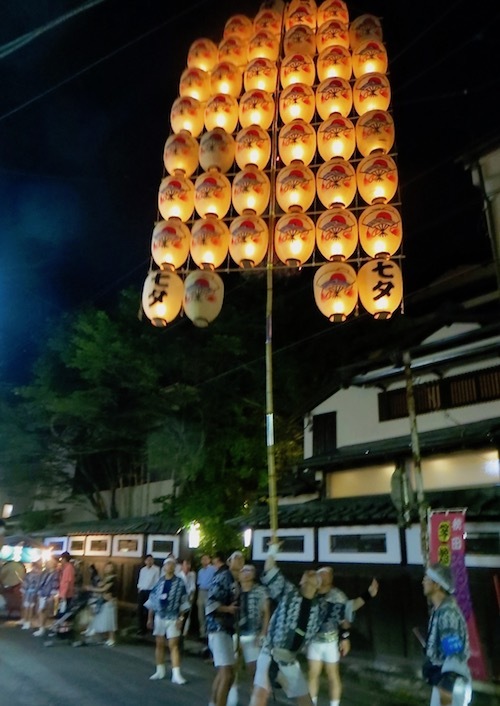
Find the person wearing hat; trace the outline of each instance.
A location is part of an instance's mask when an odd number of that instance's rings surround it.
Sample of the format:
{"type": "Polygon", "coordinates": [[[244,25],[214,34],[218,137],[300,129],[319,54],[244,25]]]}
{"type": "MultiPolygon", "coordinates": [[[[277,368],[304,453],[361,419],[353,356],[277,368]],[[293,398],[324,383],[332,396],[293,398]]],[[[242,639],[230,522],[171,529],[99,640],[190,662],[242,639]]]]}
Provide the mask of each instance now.
{"type": "Polygon", "coordinates": [[[468,633],[465,618],[453,595],[454,589],[453,576],[450,568],[439,563],[432,563],[427,568],[422,582],[424,595],[431,605],[425,648],[425,661],[423,667],[423,677],[432,687],[430,706],[466,706],[471,700],[471,676],[468,664],[470,654],[468,633]]]}
{"type": "Polygon", "coordinates": [[[156,639],[155,659],[156,671],[149,679],[154,680],[164,679],[166,675],[165,658],[165,648],[168,643],[172,667],[172,683],[182,685],[187,683],[180,671],[180,657],[179,640],[182,633],[185,617],[188,613],[190,608],[185,581],[180,577],[175,575],[176,561],[175,557],[170,556],[165,559],[163,566],[163,574],[151,591],[149,597],[144,605],[148,610],[147,628],[153,627],[153,634],[156,639]]]}

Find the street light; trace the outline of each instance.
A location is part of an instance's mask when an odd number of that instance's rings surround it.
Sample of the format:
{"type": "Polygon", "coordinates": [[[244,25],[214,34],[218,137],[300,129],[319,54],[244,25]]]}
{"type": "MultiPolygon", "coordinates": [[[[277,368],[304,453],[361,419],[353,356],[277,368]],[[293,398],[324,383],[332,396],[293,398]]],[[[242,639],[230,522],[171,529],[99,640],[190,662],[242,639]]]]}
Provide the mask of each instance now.
{"type": "Polygon", "coordinates": [[[237,13],[227,20],[219,44],[204,36],[191,44],[170,116],[171,131],[164,148],[165,173],[158,192],[158,219],[152,234],[152,262],[143,290],[142,302],[144,313],[154,326],[165,327],[182,312],[198,326],[207,326],[221,312],[225,287],[221,274],[239,271],[266,272],[266,423],[270,521],[273,534],[277,531],[277,504],[274,445],[272,339],[273,279],[279,272],[314,267],[313,296],[318,308],[332,322],[341,322],[363,310],[380,319],[388,319],[402,304],[402,225],[397,203],[398,175],[394,152],[394,122],[389,111],[391,94],[387,71],[388,61],[379,18],[365,14],[349,22],[349,11],[344,0],[326,0],[318,5],[312,0],[286,3],[264,3],[253,19],[237,13]]]}

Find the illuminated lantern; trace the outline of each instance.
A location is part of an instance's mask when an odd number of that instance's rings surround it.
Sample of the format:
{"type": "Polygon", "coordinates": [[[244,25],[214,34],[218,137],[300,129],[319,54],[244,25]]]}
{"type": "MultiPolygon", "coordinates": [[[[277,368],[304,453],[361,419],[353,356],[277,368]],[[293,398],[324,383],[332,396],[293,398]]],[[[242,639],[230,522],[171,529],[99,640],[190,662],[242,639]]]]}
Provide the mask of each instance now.
{"type": "Polygon", "coordinates": [[[335,113],[339,113],[346,118],[351,112],[353,101],[353,95],[351,86],[348,80],[337,77],[326,79],[319,84],[316,90],[316,105],[318,113],[323,121],[335,113]]]}
{"type": "Polygon", "coordinates": [[[293,161],[299,161],[307,165],[311,163],[316,151],[316,133],[313,127],[308,123],[300,119],[296,119],[282,127],[279,132],[278,141],[279,153],[282,160],[285,165],[289,165],[293,161]]]}
{"type": "Polygon", "coordinates": [[[267,8],[263,7],[256,15],[254,19],[254,31],[265,30],[270,32],[274,35],[278,37],[281,35],[282,21],[282,16],[280,12],[271,8],[267,8]]]}
{"type": "Polygon", "coordinates": [[[161,181],[158,194],[158,208],[161,215],[165,220],[172,218],[178,218],[185,223],[192,216],[194,208],[194,184],[180,172],[176,173],[165,178],[161,181]]]}
{"type": "Polygon", "coordinates": [[[251,125],[258,125],[265,130],[269,129],[273,120],[274,116],[275,103],[271,93],[257,89],[253,89],[244,93],[241,97],[239,103],[239,120],[242,127],[248,127],[251,125]]]}
{"type": "Polygon", "coordinates": [[[173,175],[177,171],[182,171],[188,178],[192,175],[198,166],[198,157],[199,145],[197,141],[191,134],[186,131],[170,134],[165,144],[163,158],[165,168],[168,174],[173,175]]]}
{"type": "Polygon", "coordinates": [[[181,75],[179,87],[179,93],[181,97],[192,97],[202,102],[206,102],[210,96],[210,74],[202,69],[193,67],[187,67],[181,75]]]}
{"type": "Polygon", "coordinates": [[[360,195],[366,203],[370,205],[376,203],[386,203],[390,201],[396,193],[398,185],[398,175],[396,163],[390,156],[382,154],[376,153],[362,159],[357,166],[356,175],[358,190],[360,195]]]}
{"type": "Polygon", "coordinates": [[[243,79],[245,92],[253,89],[264,90],[272,94],[276,88],[278,72],[276,62],[263,58],[258,58],[249,62],[245,69],[243,79]]]}
{"type": "Polygon", "coordinates": [[[356,113],[360,116],[372,110],[378,110],[387,111],[389,107],[391,99],[391,88],[388,78],[384,74],[378,73],[374,73],[359,77],[354,83],[353,90],[353,100],[356,113]]]}
{"type": "Polygon", "coordinates": [[[324,257],[328,260],[344,260],[349,258],[354,252],[358,243],[358,225],[356,217],[351,211],[341,207],[335,207],[322,213],[319,217],[316,223],[316,243],[319,250],[324,257]]]}
{"type": "Polygon", "coordinates": [[[317,23],[319,28],[324,22],[335,19],[345,23],[349,23],[349,12],[346,3],[342,0],[325,0],[318,6],[317,13],[317,23]]]}
{"type": "Polygon", "coordinates": [[[313,252],[315,243],[315,228],[314,223],[310,217],[303,213],[290,213],[281,217],[276,224],[274,238],[275,253],[282,262],[289,266],[299,267],[306,262],[311,256],[313,252]]]}
{"type": "Polygon", "coordinates": [[[242,72],[234,63],[227,61],[217,63],[212,72],[210,77],[211,91],[212,95],[220,93],[229,95],[237,99],[241,93],[242,83],[242,72]]]}
{"type": "Polygon", "coordinates": [[[307,0],[303,2],[293,2],[288,5],[285,20],[285,30],[287,31],[296,26],[306,26],[312,30],[316,30],[316,6],[314,2],[307,2],[307,0]]]}
{"type": "Polygon", "coordinates": [[[393,146],[395,137],[394,122],[391,115],[386,111],[380,111],[374,110],[363,114],[357,121],[355,130],[357,146],[359,151],[363,156],[367,156],[376,150],[378,150],[388,153],[393,146]]]}
{"type": "Polygon", "coordinates": [[[223,37],[226,38],[233,37],[238,39],[243,42],[248,42],[254,31],[253,21],[244,14],[236,14],[229,18],[225,24],[223,32],[223,37]]]}
{"type": "Polygon", "coordinates": [[[241,69],[247,63],[247,46],[245,42],[243,42],[235,37],[230,37],[223,39],[219,45],[219,62],[230,62],[241,69]]]}
{"type": "Polygon", "coordinates": [[[285,56],[281,62],[280,71],[280,79],[282,88],[285,88],[294,83],[302,83],[313,87],[315,80],[315,65],[312,57],[303,53],[292,53],[285,56]]]}
{"type": "Polygon", "coordinates": [[[286,124],[297,118],[301,118],[307,122],[312,122],[316,108],[315,101],[315,96],[313,88],[307,85],[299,83],[294,83],[282,91],[279,98],[279,110],[282,121],[286,124]]]}
{"type": "Polygon", "coordinates": [[[173,102],[170,114],[170,121],[173,132],[178,133],[184,130],[188,132],[195,138],[201,134],[203,127],[204,106],[201,102],[193,98],[187,97],[179,97],[173,102]]]}
{"type": "Polygon", "coordinates": [[[351,53],[347,48],[339,46],[330,46],[323,50],[319,54],[316,61],[316,67],[319,83],[328,78],[335,77],[339,77],[349,81],[352,75],[352,58],[351,53]]]}
{"type": "Polygon", "coordinates": [[[159,327],[165,327],[178,316],[182,306],[184,287],[182,280],[177,273],[167,270],[151,270],[148,274],[143,287],[142,298],[142,307],[145,314],[154,326],[159,327]]]}
{"type": "Polygon", "coordinates": [[[349,49],[349,40],[348,25],[345,23],[335,19],[332,19],[322,24],[318,29],[316,36],[316,44],[318,53],[320,53],[327,48],[333,46],[340,46],[346,49],[349,49]]]}
{"type": "Polygon", "coordinates": [[[246,213],[254,213],[259,216],[265,211],[269,203],[270,195],[270,182],[268,177],[265,172],[250,164],[235,175],[232,184],[232,201],[234,208],[239,215],[246,213]]]}
{"type": "Polygon", "coordinates": [[[204,112],[204,122],[206,130],[210,131],[218,127],[223,129],[230,134],[235,131],[238,121],[238,101],[233,97],[227,94],[218,93],[212,96],[207,103],[204,112]]]}
{"type": "Polygon", "coordinates": [[[346,160],[340,157],[336,157],[321,165],[316,174],[317,194],[322,204],[327,208],[331,208],[336,205],[347,207],[352,203],[356,194],[356,175],[355,170],[352,164],[346,160]]]}
{"type": "Polygon", "coordinates": [[[357,49],[359,45],[368,40],[372,40],[382,41],[383,37],[382,25],[378,17],[368,14],[363,14],[354,19],[350,24],[349,31],[350,45],[353,52],[357,49]]]}
{"type": "Polygon", "coordinates": [[[285,55],[298,52],[314,57],[316,50],[316,38],[314,30],[305,25],[296,25],[287,30],[283,40],[283,50],[285,55]]]}
{"type": "Polygon", "coordinates": [[[203,134],[200,140],[199,151],[199,158],[200,166],[206,171],[212,169],[216,169],[224,173],[228,172],[234,162],[235,148],[235,141],[232,135],[228,133],[222,128],[216,128],[203,134]]]}
{"type": "Polygon", "coordinates": [[[352,54],[352,68],[354,77],[358,78],[367,74],[374,73],[380,73],[384,74],[387,72],[388,62],[387,53],[384,44],[380,41],[370,40],[360,44],[352,54]]]}
{"type": "Polygon", "coordinates": [[[194,185],[194,206],[199,216],[203,218],[212,215],[222,219],[227,213],[231,204],[231,185],[227,177],[223,174],[215,170],[200,174],[197,178],[194,185]]]}
{"type": "Polygon", "coordinates": [[[198,270],[190,273],[186,278],[184,284],[184,291],[183,306],[185,315],[198,327],[203,328],[213,321],[219,314],[222,308],[224,293],[224,285],[220,276],[214,272],[204,270],[202,271],[198,270]]]}
{"type": "Polygon", "coordinates": [[[349,264],[341,262],[332,262],[321,266],[314,275],[313,287],[315,302],[321,313],[334,323],[344,321],[357,305],[358,299],[358,289],[356,271],[349,264]]]}
{"type": "Polygon", "coordinates": [[[229,245],[230,236],[228,227],[225,222],[211,215],[207,217],[195,220],[191,230],[191,237],[190,248],[191,256],[196,265],[202,269],[213,269],[219,267],[224,261],[227,256],[229,245]]]}
{"type": "Polygon", "coordinates": [[[268,248],[269,233],[267,225],[263,219],[256,215],[252,214],[245,214],[232,220],[230,226],[230,237],[229,252],[231,257],[237,265],[243,268],[249,268],[254,267],[260,264],[266,255],[268,248]]]}
{"type": "Polygon", "coordinates": [[[393,261],[384,259],[370,260],[359,269],[358,277],[359,298],[364,308],[377,319],[389,319],[401,303],[403,290],[401,268],[393,261]]]}
{"type": "Polygon", "coordinates": [[[162,269],[177,269],[184,264],[189,254],[190,238],[190,233],[188,227],[179,219],[175,218],[171,218],[167,221],[161,220],[155,226],[152,234],[151,247],[151,252],[154,262],[162,269]]]}
{"type": "Polygon", "coordinates": [[[199,68],[209,73],[218,63],[218,48],[213,40],[206,38],[199,38],[192,43],[189,49],[187,59],[187,66],[191,68],[199,68]]]}
{"type": "Polygon", "coordinates": [[[265,58],[271,61],[277,61],[279,56],[279,37],[268,30],[260,29],[252,36],[248,44],[247,53],[248,62],[258,58],[265,58]]]}
{"type": "Polygon", "coordinates": [[[317,135],[318,150],[323,160],[327,161],[335,157],[342,157],[348,161],[353,154],[356,146],[355,131],[354,125],[350,119],[336,113],[331,116],[320,124],[317,135]]]}
{"type": "Polygon", "coordinates": [[[402,240],[402,225],[400,213],[395,207],[387,204],[376,204],[369,207],[362,212],[359,218],[359,237],[361,245],[366,254],[373,258],[382,257],[387,258],[392,256],[400,247],[402,240]]]}
{"type": "Polygon", "coordinates": [[[256,125],[252,125],[237,132],[235,140],[236,145],[235,154],[235,159],[239,168],[242,169],[251,164],[255,165],[258,169],[263,170],[268,164],[271,152],[271,138],[268,132],[256,125]]]}
{"type": "Polygon", "coordinates": [[[300,163],[293,163],[279,170],[276,180],[276,199],[282,210],[286,213],[293,211],[307,211],[313,203],[316,193],[314,174],[308,166],[300,163]]]}

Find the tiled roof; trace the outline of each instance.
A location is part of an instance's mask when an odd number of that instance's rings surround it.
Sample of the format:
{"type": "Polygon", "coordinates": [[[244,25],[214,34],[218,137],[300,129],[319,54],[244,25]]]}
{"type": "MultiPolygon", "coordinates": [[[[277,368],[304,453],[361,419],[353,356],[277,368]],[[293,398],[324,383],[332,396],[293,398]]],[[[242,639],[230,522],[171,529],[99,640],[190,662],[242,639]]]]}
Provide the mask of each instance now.
{"type": "Polygon", "coordinates": [[[180,523],[173,518],[168,518],[158,515],[130,518],[118,518],[99,520],[91,520],[70,522],[32,532],[33,536],[45,537],[50,536],[66,536],[78,534],[168,534],[177,534],[181,528],[180,523]]]}

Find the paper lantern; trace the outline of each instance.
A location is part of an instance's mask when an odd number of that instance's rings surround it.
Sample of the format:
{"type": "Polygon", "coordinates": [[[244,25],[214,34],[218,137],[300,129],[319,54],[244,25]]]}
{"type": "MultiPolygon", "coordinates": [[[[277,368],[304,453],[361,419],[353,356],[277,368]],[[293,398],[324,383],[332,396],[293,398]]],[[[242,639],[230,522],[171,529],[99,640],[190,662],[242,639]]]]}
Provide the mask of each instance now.
{"type": "Polygon", "coordinates": [[[202,269],[213,269],[218,267],[223,263],[227,256],[229,245],[230,236],[228,227],[225,222],[213,216],[208,217],[195,220],[191,230],[191,235],[190,248],[191,256],[196,265],[202,269]]]}
{"type": "Polygon", "coordinates": [[[325,21],[336,19],[348,24],[349,20],[349,13],[347,5],[343,0],[325,0],[317,7],[317,23],[319,28],[325,21]]]}
{"type": "Polygon", "coordinates": [[[244,88],[246,92],[253,89],[263,90],[272,93],[276,90],[278,71],[276,62],[265,58],[256,58],[249,62],[245,69],[243,77],[244,88]]]}
{"type": "Polygon", "coordinates": [[[218,316],[222,308],[224,293],[224,286],[223,281],[217,273],[204,270],[202,271],[193,271],[185,278],[183,305],[185,315],[198,327],[204,328],[218,316]]]}
{"type": "Polygon", "coordinates": [[[356,146],[355,131],[355,127],[351,120],[336,113],[320,124],[317,135],[318,151],[323,160],[327,161],[335,157],[342,157],[348,161],[353,154],[356,146]]]}
{"type": "Polygon", "coordinates": [[[254,213],[259,216],[263,214],[269,204],[270,194],[270,182],[268,177],[265,172],[250,164],[235,175],[232,184],[232,201],[234,208],[239,215],[246,213],[254,213]]]}
{"type": "Polygon", "coordinates": [[[315,2],[311,2],[307,0],[295,2],[291,1],[286,8],[285,21],[285,30],[287,31],[291,28],[297,26],[306,26],[314,31],[317,25],[316,18],[316,14],[317,10],[315,2]]]}
{"type": "Polygon", "coordinates": [[[158,194],[158,208],[163,219],[178,218],[185,223],[192,216],[194,208],[194,184],[180,172],[176,172],[175,174],[167,176],[161,181],[158,194]]]}
{"type": "Polygon", "coordinates": [[[168,221],[162,220],[155,225],[152,235],[151,246],[151,252],[154,262],[162,269],[178,269],[184,264],[189,254],[190,240],[190,233],[188,228],[179,218],[170,218],[168,221]]]}
{"type": "Polygon", "coordinates": [[[353,95],[351,86],[348,80],[339,77],[327,78],[319,84],[316,90],[316,105],[318,113],[323,121],[335,113],[339,113],[346,118],[350,114],[353,103],[353,95]]]}
{"type": "Polygon", "coordinates": [[[179,97],[173,102],[170,114],[170,121],[173,132],[178,134],[182,131],[187,131],[195,138],[200,135],[203,129],[204,105],[199,101],[190,97],[179,97]]]}
{"type": "Polygon", "coordinates": [[[212,95],[220,93],[230,95],[237,99],[241,93],[242,83],[242,73],[238,67],[233,63],[228,61],[224,61],[217,64],[212,71],[210,79],[211,91],[212,95]]]}
{"type": "Polygon", "coordinates": [[[299,83],[294,83],[281,91],[279,99],[279,110],[282,121],[286,124],[295,119],[300,118],[307,122],[312,122],[316,108],[315,101],[315,96],[313,88],[305,84],[299,83]]]}
{"type": "Polygon", "coordinates": [[[276,180],[276,199],[282,210],[286,213],[293,211],[300,211],[305,212],[309,209],[313,202],[316,194],[315,179],[314,174],[308,166],[298,163],[293,163],[279,170],[276,180]]]}
{"type": "Polygon", "coordinates": [[[232,220],[230,226],[230,236],[229,251],[231,258],[235,261],[237,265],[245,269],[254,267],[260,264],[266,255],[268,248],[269,234],[268,227],[265,221],[257,215],[251,214],[245,214],[232,220]]]}
{"type": "Polygon", "coordinates": [[[236,145],[235,152],[235,159],[239,168],[242,169],[252,164],[262,171],[267,166],[271,153],[271,138],[268,132],[259,126],[255,125],[244,128],[237,133],[235,140],[236,145]]]}
{"type": "Polygon", "coordinates": [[[383,257],[391,257],[400,248],[402,240],[402,225],[401,216],[398,210],[393,206],[386,204],[376,204],[364,210],[359,217],[359,237],[361,245],[366,254],[372,258],[383,257]]]}
{"type": "Polygon", "coordinates": [[[376,153],[362,159],[357,165],[356,174],[357,184],[359,193],[365,202],[370,205],[376,203],[387,203],[395,196],[398,185],[398,175],[396,163],[390,156],[376,153]]]}
{"type": "Polygon", "coordinates": [[[358,300],[358,290],[356,272],[353,267],[346,263],[338,262],[332,262],[321,266],[314,275],[313,288],[315,302],[320,312],[332,322],[343,322],[356,307],[358,300]]]}
{"type": "Polygon", "coordinates": [[[307,165],[311,163],[316,151],[316,133],[313,127],[308,123],[300,119],[296,119],[282,127],[279,132],[278,141],[279,154],[283,163],[288,166],[293,161],[299,161],[307,165]]]}
{"type": "Polygon", "coordinates": [[[382,41],[383,37],[382,25],[378,17],[368,14],[363,14],[354,19],[350,24],[349,31],[350,45],[352,50],[354,51],[364,42],[370,40],[375,40],[382,41]]]}
{"type": "Polygon", "coordinates": [[[210,75],[208,72],[196,67],[187,67],[181,75],[179,87],[179,94],[183,97],[192,97],[202,102],[206,102],[210,96],[211,91],[210,80],[210,75]]]}
{"type": "Polygon", "coordinates": [[[339,46],[349,50],[349,35],[347,22],[345,23],[337,19],[332,19],[322,24],[318,29],[316,36],[316,44],[318,53],[320,53],[328,47],[339,46]]]}
{"type": "Polygon", "coordinates": [[[155,327],[165,327],[178,316],[181,309],[183,300],[184,286],[182,280],[179,275],[174,272],[166,270],[151,270],[148,274],[143,287],[142,296],[142,307],[146,316],[155,327]]]}
{"type": "Polygon", "coordinates": [[[294,83],[302,83],[312,87],[315,82],[315,65],[312,57],[303,53],[293,53],[284,56],[280,68],[280,82],[283,89],[294,83]]]}
{"type": "Polygon", "coordinates": [[[319,217],[316,224],[316,243],[321,254],[328,260],[344,260],[350,258],[357,246],[358,242],[358,223],[356,217],[350,210],[339,207],[335,207],[322,213],[319,217]]]}
{"type": "Polygon", "coordinates": [[[208,171],[212,169],[216,169],[226,174],[232,166],[234,161],[235,151],[235,141],[232,135],[225,131],[223,128],[218,127],[203,134],[200,140],[199,151],[199,163],[203,170],[208,171]]]}
{"type": "Polygon", "coordinates": [[[199,68],[209,73],[218,63],[218,47],[211,39],[205,38],[199,38],[192,43],[188,51],[187,64],[188,67],[199,68]]]}
{"type": "Polygon", "coordinates": [[[247,43],[235,37],[226,37],[220,43],[218,49],[218,54],[219,62],[230,62],[239,68],[242,68],[247,63],[247,43]]]}
{"type": "Polygon", "coordinates": [[[229,133],[233,133],[236,128],[238,121],[238,102],[234,97],[227,94],[219,93],[212,96],[207,103],[204,112],[204,122],[206,130],[210,131],[218,127],[223,129],[229,133]]]}
{"type": "Polygon", "coordinates": [[[254,30],[253,22],[250,18],[243,14],[235,14],[228,19],[224,25],[223,36],[225,38],[233,37],[238,39],[243,42],[247,42],[253,34],[254,30]]]}
{"type": "Polygon", "coordinates": [[[194,207],[199,216],[203,218],[212,215],[221,219],[228,213],[231,203],[231,185],[228,178],[223,174],[215,170],[210,170],[199,175],[196,180],[194,186],[194,207]]]}
{"type": "Polygon", "coordinates": [[[401,304],[403,287],[401,270],[397,264],[391,260],[377,259],[368,262],[361,267],[358,273],[359,298],[364,308],[377,319],[388,319],[401,304]]]}
{"type": "Polygon", "coordinates": [[[353,100],[356,113],[360,116],[372,110],[380,110],[384,111],[388,110],[391,99],[391,90],[389,80],[384,74],[378,73],[373,73],[356,79],[353,88],[353,100]]]}
{"type": "Polygon", "coordinates": [[[357,121],[355,130],[357,147],[359,151],[363,156],[367,156],[377,150],[388,153],[394,144],[395,136],[394,122],[389,112],[373,110],[363,114],[357,121]]]}
{"type": "Polygon", "coordinates": [[[265,58],[275,62],[279,59],[279,49],[280,43],[278,35],[274,34],[270,31],[264,29],[260,29],[252,36],[248,43],[247,54],[248,62],[258,58],[265,58]]]}
{"type": "Polygon", "coordinates": [[[316,180],[318,198],[326,208],[332,208],[334,205],[348,207],[354,199],[356,194],[356,173],[352,164],[346,160],[340,157],[336,157],[321,165],[317,171],[316,180]]]}
{"type": "Polygon", "coordinates": [[[316,62],[316,67],[319,83],[328,78],[335,77],[339,77],[349,81],[352,75],[352,58],[349,49],[339,46],[334,45],[326,48],[319,53],[316,62]]]}
{"type": "Polygon", "coordinates": [[[316,36],[314,30],[305,25],[297,25],[288,29],[283,39],[283,50],[285,54],[302,53],[314,58],[316,51],[316,36]]]}
{"type": "Polygon", "coordinates": [[[372,73],[380,73],[384,74],[387,72],[388,62],[387,53],[384,44],[380,41],[372,39],[361,43],[352,54],[352,66],[353,74],[355,78],[372,73]]]}
{"type": "Polygon", "coordinates": [[[168,137],[164,148],[163,159],[165,168],[168,174],[172,175],[179,171],[183,172],[188,178],[194,173],[198,166],[198,158],[199,146],[198,142],[191,134],[186,131],[181,132],[172,134],[168,137]]]}
{"type": "Polygon", "coordinates": [[[248,127],[251,125],[258,125],[265,130],[269,129],[274,117],[275,104],[271,93],[261,90],[253,89],[244,93],[239,102],[239,120],[242,127],[248,127]]]}
{"type": "Polygon", "coordinates": [[[290,213],[281,217],[276,224],[274,238],[274,247],[277,257],[284,263],[289,266],[299,267],[306,262],[311,256],[313,252],[315,243],[315,228],[314,223],[310,217],[303,213],[290,213]]]}
{"type": "Polygon", "coordinates": [[[282,13],[272,8],[264,7],[256,14],[254,21],[254,31],[265,30],[270,32],[280,38],[282,25],[282,13]]]}

